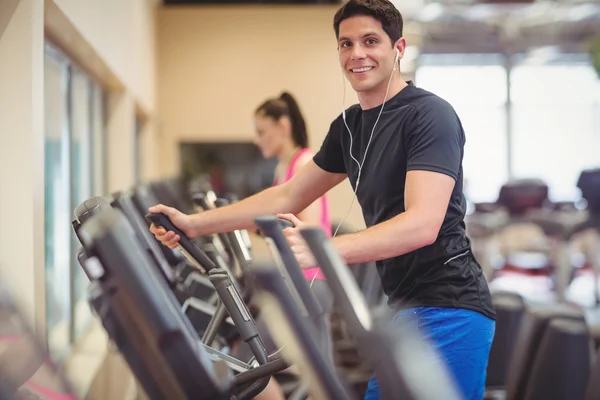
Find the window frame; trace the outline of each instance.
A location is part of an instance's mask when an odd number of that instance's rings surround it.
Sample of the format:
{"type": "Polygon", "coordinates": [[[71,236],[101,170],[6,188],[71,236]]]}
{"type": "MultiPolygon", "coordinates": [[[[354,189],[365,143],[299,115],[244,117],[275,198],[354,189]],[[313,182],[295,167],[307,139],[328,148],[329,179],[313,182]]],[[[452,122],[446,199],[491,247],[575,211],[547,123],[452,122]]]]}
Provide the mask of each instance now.
{"type": "MultiPolygon", "coordinates": [[[[107,92],[104,87],[52,42],[46,39],[44,45],[44,57],[49,57],[59,62],[64,69],[64,89],[61,94],[64,98],[59,101],[65,101],[65,113],[62,124],[61,141],[65,140],[62,157],[61,166],[67,178],[65,188],[59,189],[69,192],[64,194],[69,203],[70,218],[78,200],[79,182],[75,182],[77,164],[76,159],[77,153],[75,137],[76,119],[74,103],[75,99],[74,79],[84,79],[87,92],[86,100],[81,109],[86,111],[87,121],[81,123],[87,127],[83,133],[87,138],[79,138],[80,142],[87,139],[88,143],[87,149],[79,149],[88,153],[78,155],[89,163],[86,192],[91,197],[105,194],[108,186],[107,159],[108,134],[106,125],[108,110],[106,102],[107,92]]],[[[67,324],[66,342],[63,346],[61,338],[59,347],[49,349],[54,359],[58,361],[65,359],[71,351],[74,343],[86,332],[92,321],[91,312],[83,314],[83,319],[79,322],[76,308],[79,301],[87,302],[86,289],[77,287],[77,272],[80,268],[75,251],[81,246],[69,224],[70,234],[66,249],[59,249],[69,255],[68,268],[67,307],[60,312],[66,312],[66,316],[60,319],[67,324]],[[78,290],[80,297],[76,298],[78,290]]],[[[46,315],[48,315],[48,306],[55,291],[50,288],[46,278],[46,315]]],[[[48,346],[59,345],[50,342],[51,329],[47,324],[46,331],[48,346]]]]}

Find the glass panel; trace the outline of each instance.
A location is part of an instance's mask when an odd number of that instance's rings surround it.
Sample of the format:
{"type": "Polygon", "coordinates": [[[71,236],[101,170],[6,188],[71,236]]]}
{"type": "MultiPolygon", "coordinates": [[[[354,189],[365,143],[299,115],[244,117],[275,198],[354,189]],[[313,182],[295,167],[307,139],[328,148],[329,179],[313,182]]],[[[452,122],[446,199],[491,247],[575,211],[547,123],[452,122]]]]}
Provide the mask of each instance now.
{"type": "MultiPolygon", "coordinates": [[[[82,73],[74,72],[71,76],[71,94],[72,102],[71,111],[72,131],[71,140],[72,162],[72,176],[71,183],[73,208],[92,196],[92,150],[90,94],[90,82],[82,73]]],[[[81,245],[72,231],[73,249],[72,257],[73,267],[74,291],[73,295],[74,307],[74,331],[75,337],[79,336],[86,327],[89,321],[90,313],[86,298],[86,289],[89,281],[79,265],[77,259],[77,252],[81,245]]]]}
{"type": "Polygon", "coordinates": [[[67,114],[67,93],[68,71],[66,63],[47,53],[45,57],[45,78],[44,82],[45,108],[45,248],[47,323],[49,349],[55,360],[63,355],[69,344],[69,326],[71,298],[70,284],[71,228],[69,149],[69,130],[67,114]]]}
{"type": "Polygon", "coordinates": [[[106,143],[104,107],[104,96],[101,87],[93,84],[91,98],[91,114],[92,118],[91,123],[93,139],[92,153],[93,163],[93,196],[101,196],[105,195],[107,190],[106,177],[106,173],[105,169],[107,165],[106,160],[106,143]]]}
{"type": "Polygon", "coordinates": [[[87,75],[71,64],[65,56],[49,44],[45,45],[45,181],[45,231],[48,332],[49,347],[53,357],[63,357],[70,344],[87,328],[91,315],[86,296],[88,281],[79,264],[76,257],[80,244],[72,230],[71,223],[74,208],[86,199],[94,195],[104,195],[106,190],[105,173],[105,134],[104,97],[101,88],[93,83],[87,75]]]}
{"type": "Polygon", "coordinates": [[[436,94],[450,103],[454,108],[462,122],[466,137],[465,153],[463,162],[465,194],[470,201],[477,202],[496,201],[500,186],[508,179],[506,124],[507,79],[504,66],[497,64],[501,60],[493,55],[489,57],[481,55],[468,56],[454,55],[428,55],[424,58],[425,64],[417,69],[415,80],[417,85],[436,94]],[[478,63],[478,65],[470,65],[466,63],[478,63]]]}
{"type": "Polygon", "coordinates": [[[515,66],[511,74],[511,85],[513,105],[513,143],[514,171],[515,177],[523,178],[532,177],[544,179],[549,184],[551,201],[570,201],[578,199],[579,193],[575,185],[582,169],[600,166],[600,83],[593,69],[589,63],[578,62],[556,63],[541,65],[529,65],[525,63],[515,66]]]}

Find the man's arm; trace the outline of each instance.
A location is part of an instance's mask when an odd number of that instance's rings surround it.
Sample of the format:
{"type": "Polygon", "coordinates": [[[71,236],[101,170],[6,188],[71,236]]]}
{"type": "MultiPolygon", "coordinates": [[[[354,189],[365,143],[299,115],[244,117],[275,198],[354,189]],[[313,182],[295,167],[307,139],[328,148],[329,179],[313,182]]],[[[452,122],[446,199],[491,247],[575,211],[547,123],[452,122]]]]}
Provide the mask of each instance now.
{"type": "MultiPolygon", "coordinates": [[[[207,211],[189,216],[182,213],[175,209],[161,205],[150,208],[150,212],[166,214],[177,227],[190,237],[231,231],[241,229],[254,229],[254,220],[257,216],[269,214],[299,213],[332,188],[343,181],[347,177],[345,169],[342,149],[339,139],[341,118],[332,123],[319,151],[312,160],[299,169],[289,181],[281,185],[273,187],[226,207],[207,211]]],[[[178,245],[179,237],[173,232],[166,232],[163,228],[152,225],[149,230],[166,246],[173,248],[178,245]]]]}
{"type": "Polygon", "coordinates": [[[193,237],[209,234],[231,231],[241,229],[250,229],[254,227],[254,218],[261,215],[271,214],[292,213],[297,214],[346,178],[345,174],[330,173],[322,169],[311,160],[301,167],[295,175],[287,183],[269,188],[238,202],[225,207],[200,213],[193,216],[193,228],[191,233],[193,237]]]}
{"type": "MultiPolygon", "coordinates": [[[[320,226],[321,222],[321,195],[316,200],[311,203],[301,211],[295,215],[299,216],[298,217],[304,224],[312,226],[320,226]]],[[[309,153],[306,153],[298,159],[296,168],[300,168],[313,160],[313,156],[309,153]]]]}
{"type": "Polygon", "coordinates": [[[333,242],[338,251],[348,264],[362,263],[386,259],[402,255],[433,243],[437,237],[446,213],[455,182],[453,178],[444,174],[428,171],[415,170],[407,173],[405,189],[405,212],[387,221],[383,222],[363,231],[334,238],[333,242]]]}

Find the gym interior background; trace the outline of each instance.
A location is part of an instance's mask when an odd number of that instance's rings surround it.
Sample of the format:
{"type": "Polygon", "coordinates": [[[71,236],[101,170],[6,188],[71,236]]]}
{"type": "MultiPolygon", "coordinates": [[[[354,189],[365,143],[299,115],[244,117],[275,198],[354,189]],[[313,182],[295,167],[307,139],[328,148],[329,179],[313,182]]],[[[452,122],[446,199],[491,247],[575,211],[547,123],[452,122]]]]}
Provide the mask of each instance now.
{"type": "MultiPolygon", "coordinates": [[[[210,165],[225,166],[228,184],[248,195],[265,183],[259,180],[241,188],[244,167],[251,163],[268,177],[270,163],[261,163],[253,142],[252,111],[261,101],[286,89],[296,96],[307,119],[311,148],[317,149],[342,106],[342,82],[331,19],[339,4],[292,2],[285,4],[220,3],[199,1],[189,5],[151,0],[0,0],[0,211],[3,219],[0,234],[0,275],[14,293],[23,312],[41,338],[45,338],[52,356],[64,365],[79,394],[94,393],[101,398],[124,399],[132,381],[124,365],[89,310],[85,296],[86,278],[75,263],[76,246],[70,223],[73,208],[87,197],[109,193],[149,180],[195,173],[210,165]]],[[[511,178],[540,178],[548,183],[552,201],[577,201],[579,194],[575,183],[582,168],[600,167],[600,79],[598,53],[592,54],[593,38],[600,34],[599,3],[577,1],[500,3],[496,2],[407,0],[397,3],[405,18],[405,36],[409,46],[401,66],[405,77],[447,99],[457,109],[468,135],[464,165],[468,199],[473,202],[494,202],[501,185],[511,178]]],[[[331,193],[332,215],[341,220],[350,204],[351,190],[346,182],[331,193]]],[[[364,227],[357,203],[346,223],[357,229],[364,227]]],[[[357,98],[347,83],[345,106],[355,103],[357,98]]]]}

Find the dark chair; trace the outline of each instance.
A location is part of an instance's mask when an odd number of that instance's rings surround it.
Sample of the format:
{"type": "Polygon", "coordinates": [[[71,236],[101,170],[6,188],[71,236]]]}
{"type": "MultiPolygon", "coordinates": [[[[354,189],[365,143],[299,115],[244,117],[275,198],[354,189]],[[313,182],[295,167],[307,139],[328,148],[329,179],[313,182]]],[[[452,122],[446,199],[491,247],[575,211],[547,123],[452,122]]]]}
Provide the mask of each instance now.
{"type": "Polygon", "coordinates": [[[586,391],[585,400],[599,400],[600,398],[600,352],[596,352],[595,360],[593,367],[589,376],[588,385],[586,391]]]}
{"type": "Polygon", "coordinates": [[[539,355],[543,356],[542,343],[546,332],[552,321],[556,319],[569,320],[585,324],[585,319],[583,313],[567,306],[559,305],[554,305],[550,306],[542,306],[535,308],[529,308],[524,312],[518,332],[517,339],[509,365],[506,389],[507,387],[506,400],[520,400],[524,399],[534,375],[534,367],[539,355]]]}
{"type": "Polygon", "coordinates": [[[585,322],[577,319],[555,318],[548,325],[542,338],[531,372],[524,399],[529,400],[545,400],[549,399],[566,400],[584,400],[585,392],[591,367],[591,339],[585,322]]]}
{"type": "Polygon", "coordinates": [[[519,329],[522,317],[525,311],[525,304],[522,296],[516,293],[508,292],[497,292],[493,294],[493,301],[497,316],[495,337],[491,348],[490,353],[487,371],[486,388],[491,389],[505,389],[509,364],[516,344],[519,329]]]}
{"type": "Polygon", "coordinates": [[[577,187],[581,190],[581,194],[587,203],[587,208],[591,215],[600,215],[600,168],[596,169],[590,169],[582,171],[578,180],[577,187]]]}

